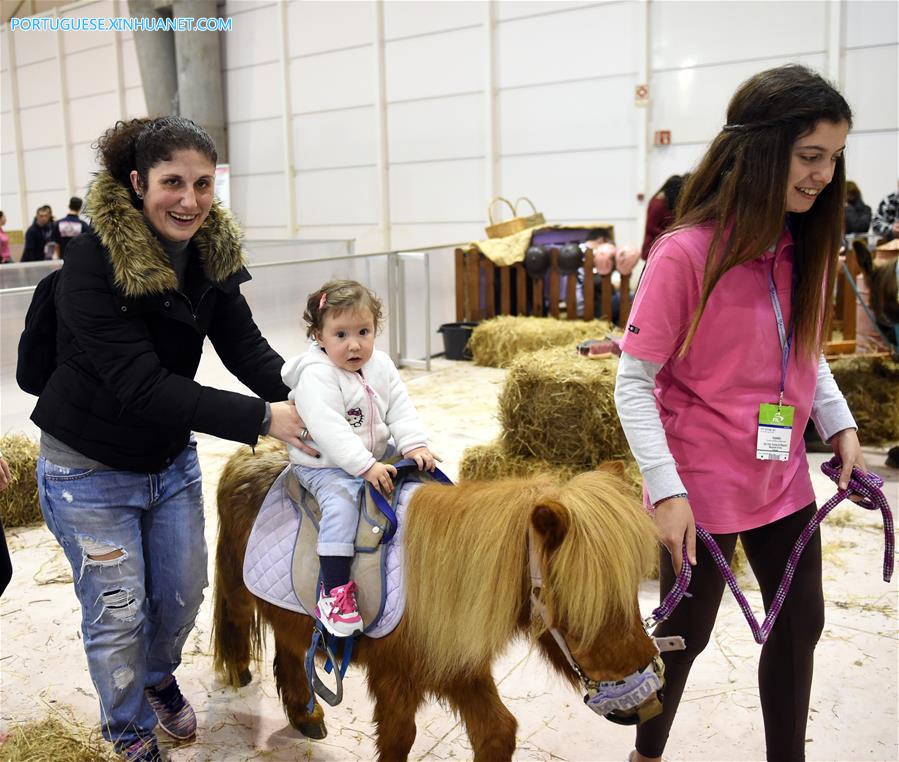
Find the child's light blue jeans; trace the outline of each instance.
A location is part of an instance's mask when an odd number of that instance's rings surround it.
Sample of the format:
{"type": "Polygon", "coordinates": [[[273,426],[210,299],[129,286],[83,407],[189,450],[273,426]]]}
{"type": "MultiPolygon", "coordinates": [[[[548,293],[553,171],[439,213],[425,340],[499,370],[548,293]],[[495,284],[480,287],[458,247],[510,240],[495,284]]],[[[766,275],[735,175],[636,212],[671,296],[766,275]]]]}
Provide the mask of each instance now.
{"type": "Polygon", "coordinates": [[[168,469],[150,474],[121,471],[62,467],[40,458],[36,469],[41,507],[48,527],[63,548],[73,571],[75,590],[82,608],[82,629],[89,670],[100,701],[102,734],[121,751],[139,738],[150,738],[158,719],[144,697],[144,688],[158,684],[180,664],[183,645],[195,622],[208,580],[201,477],[195,443],[189,444],[168,469]]]}
{"type": "Polygon", "coordinates": [[[360,514],[359,505],[359,495],[366,482],[360,477],[353,477],[343,470],[335,467],[323,468],[313,468],[295,464],[292,466],[300,482],[315,498],[321,509],[322,516],[318,533],[317,552],[319,556],[353,556],[355,552],[355,541],[360,514]]]}

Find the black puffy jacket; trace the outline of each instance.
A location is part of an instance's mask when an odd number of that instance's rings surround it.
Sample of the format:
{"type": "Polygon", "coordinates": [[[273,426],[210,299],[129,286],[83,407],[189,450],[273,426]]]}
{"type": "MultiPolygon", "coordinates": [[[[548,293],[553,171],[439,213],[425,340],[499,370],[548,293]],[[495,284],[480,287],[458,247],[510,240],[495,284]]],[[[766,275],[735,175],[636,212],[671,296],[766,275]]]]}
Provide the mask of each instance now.
{"type": "Polygon", "coordinates": [[[191,242],[184,293],[179,292],[177,278],[162,247],[145,224],[142,213],[131,205],[128,191],[106,173],[98,175],[87,198],[94,230],[70,242],[57,290],[58,354],[62,359],[37,402],[31,419],[42,429],[84,455],[118,469],[142,472],[161,471],[185,448],[192,430],[250,444],[257,442],[266,401],[286,400],[289,390],[280,379],[283,360],[261,336],[239,286],[251,278],[244,265],[240,232],[229,213],[217,204],[191,242]],[[260,398],[206,387],[193,380],[207,335],[225,366],[260,398]]]}

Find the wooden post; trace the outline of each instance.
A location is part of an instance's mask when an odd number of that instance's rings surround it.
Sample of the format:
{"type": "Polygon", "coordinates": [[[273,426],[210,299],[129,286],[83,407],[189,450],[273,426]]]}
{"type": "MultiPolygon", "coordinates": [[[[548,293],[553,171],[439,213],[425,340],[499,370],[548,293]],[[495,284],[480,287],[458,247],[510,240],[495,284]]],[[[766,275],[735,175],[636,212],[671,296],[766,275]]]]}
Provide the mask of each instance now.
{"type": "Polygon", "coordinates": [[[549,286],[549,311],[551,316],[558,319],[560,315],[559,302],[560,278],[558,268],[558,260],[559,250],[554,246],[550,251],[549,286]]]}
{"type": "Polygon", "coordinates": [[[612,293],[611,274],[601,276],[601,318],[605,320],[611,321],[612,315],[612,293]]]}
{"type": "Polygon", "coordinates": [[[480,251],[470,250],[467,255],[467,279],[468,321],[479,321],[481,318],[480,301],[480,259],[481,255],[480,251]]]}
{"type": "Polygon", "coordinates": [[[465,252],[460,248],[455,248],[455,290],[456,312],[456,321],[461,322],[466,321],[465,302],[465,252]]]}
{"type": "Polygon", "coordinates": [[[627,323],[631,306],[629,284],[630,278],[630,274],[626,275],[622,274],[620,280],[619,293],[620,297],[619,316],[618,325],[623,328],[627,323]]]}
{"type": "Polygon", "coordinates": [[[513,266],[504,266],[499,268],[500,280],[500,315],[511,315],[510,290],[510,277],[513,266]]]}
{"type": "Polygon", "coordinates": [[[850,274],[848,277],[842,267],[840,280],[845,281],[851,277],[852,282],[844,283],[844,291],[845,297],[843,301],[842,318],[842,325],[843,341],[854,341],[856,337],[856,307],[857,301],[853,287],[855,278],[861,272],[854,249],[848,249],[845,253],[846,264],[850,274]]]}
{"type": "Polygon", "coordinates": [[[521,263],[515,263],[517,295],[516,315],[526,315],[527,311],[526,307],[527,295],[526,271],[521,263]]]}
{"type": "Polygon", "coordinates": [[[584,311],[583,320],[589,321],[594,319],[594,310],[595,306],[594,291],[594,281],[593,258],[592,253],[588,251],[585,255],[584,264],[584,283],[583,287],[584,299],[584,311]]]}
{"type": "Polygon", "coordinates": [[[482,267],[484,268],[485,276],[486,318],[492,318],[496,316],[495,294],[494,287],[494,277],[496,268],[493,262],[485,257],[482,261],[482,267]]]}
{"type": "Polygon", "coordinates": [[[577,273],[567,275],[567,292],[566,296],[567,308],[567,318],[574,321],[577,317],[577,273]]]}
{"type": "Polygon", "coordinates": [[[543,277],[533,278],[533,287],[532,291],[533,297],[533,304],[532,311],[534,316],[541,317],[543,316],[543,303],[544,281],[543,277]]]}
{"type": "Polygon", "coordinates": [[[836,285],[833,309],[832,312],[832,330],[838,330],[842,331],[843,323],[843,319],[846,309],[846,304],[849,288],[842,267],[840,267],[836,279],[836,285]]]}

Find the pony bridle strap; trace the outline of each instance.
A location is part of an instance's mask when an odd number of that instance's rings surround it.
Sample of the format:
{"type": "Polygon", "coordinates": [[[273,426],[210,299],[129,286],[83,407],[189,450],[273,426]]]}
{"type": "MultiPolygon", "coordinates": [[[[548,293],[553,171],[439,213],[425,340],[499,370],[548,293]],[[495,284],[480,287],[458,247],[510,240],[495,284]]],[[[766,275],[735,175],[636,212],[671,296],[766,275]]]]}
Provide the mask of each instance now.
{"type": "Polygon", "coordinates": [[[631,674],[620,680],[608,681],[597,681],[588,676],[574,658],[561,631],[551,623],[546,605],[538,597],[543,584],[538,551],[538,542],[534,535],[534,530],[529,528],[528,549],[531,587],[530,594],[532,616],[539,616],[558,645],[561,652],[584,686],[586,693],[584,701],[593,711],[616,723],[629,725],[640,723],[661,713],[662,707],[659,694],[664,684],[664,665],[659,655],[660,650],[683,649],[683,641],[679,638],[653,639],[658,652],[646,667],[631,674]]]}

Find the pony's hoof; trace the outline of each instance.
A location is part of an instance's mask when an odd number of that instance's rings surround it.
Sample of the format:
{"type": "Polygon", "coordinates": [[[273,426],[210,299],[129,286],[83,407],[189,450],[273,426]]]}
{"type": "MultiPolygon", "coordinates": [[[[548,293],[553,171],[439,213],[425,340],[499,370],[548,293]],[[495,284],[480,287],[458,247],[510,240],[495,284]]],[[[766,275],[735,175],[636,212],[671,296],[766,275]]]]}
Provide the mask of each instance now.
{"type": "Polygon", "coordinates": [[[252,680],[252,673],[248,668],[241,671],[238,675],[239,686],[244,687],[248,685],[252,680]]]}
{"type": "Polygon", "coordinates": [[[325,723],[322,721],[320,722],[303,722],[294,724],[294,727],[301,733],[308,738],[315,740],[323,740],[327,735],[327,731],[325,723]]]}

